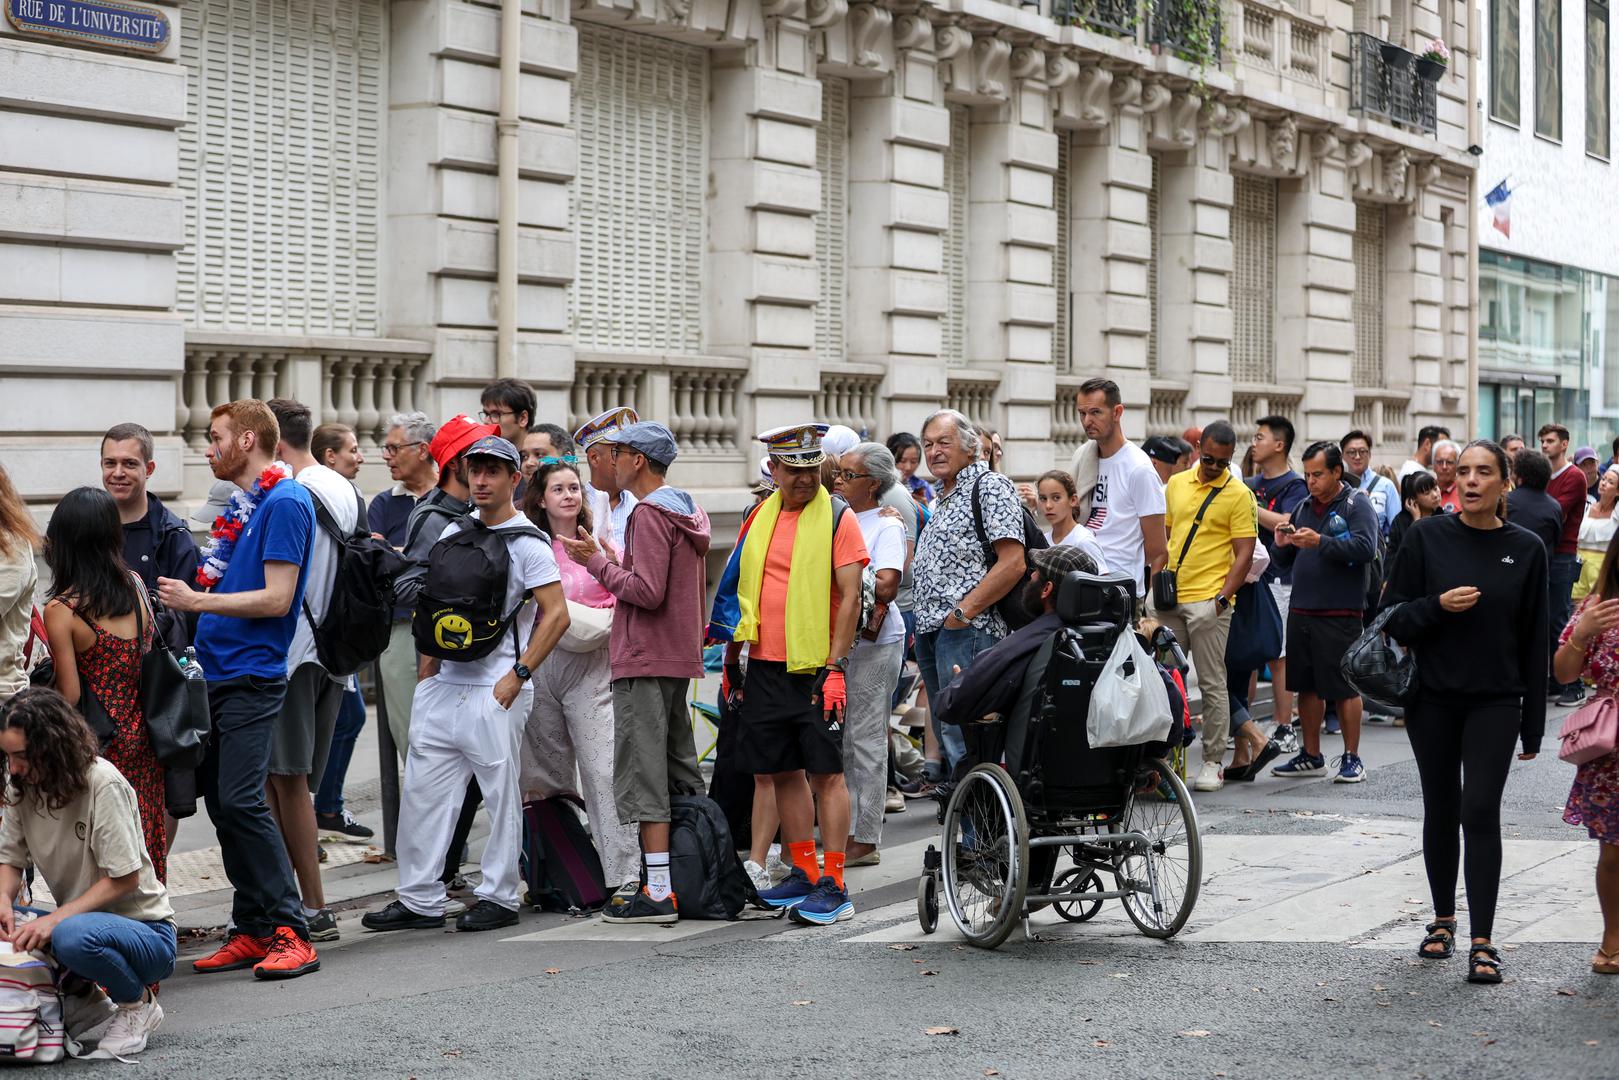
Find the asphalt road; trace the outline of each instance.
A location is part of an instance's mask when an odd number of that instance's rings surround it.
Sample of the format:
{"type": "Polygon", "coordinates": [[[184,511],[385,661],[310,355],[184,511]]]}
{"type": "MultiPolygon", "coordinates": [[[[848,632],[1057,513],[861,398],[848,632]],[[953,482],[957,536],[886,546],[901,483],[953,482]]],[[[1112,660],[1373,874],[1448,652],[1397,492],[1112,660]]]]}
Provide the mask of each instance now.
{"type": "MultiPolygon", "coordinates": [[[[1075,928],[1036,918],[1031,941],[1017,933],[994,953],[968,947],[945,925],[932,938],[920,935],[913,912],[918,853],[935,831],[927,802],[888,820],[883,866],[851,872],[858,916],[833,928],[803,928],[768,919],[614,930],[590,921],[526,914],[520,928],[492,934],[362,933],[356,908],[343,915],[344,941],[322,949],[323,971],[291,983],[257,984],[245,973],[196,977],[186,965],[163,989],[167,1020],[142,1059],[144,1072],[167,1077],[1077,1077],[1619,1077],[1619,980],[1588,973],[1596,906],[1589,879],[1596,847],[1558,818],[1571,771],[1550,754],[1515,767],[1503,809],[1509,853],[1497,939],[1507,945],[1508,983],[1490,988],[1464,984],[1462,961],[1422,962],[1413,955],[1427,908],[1420,871],[1419,792],[1402,730],[1372,727],[1362,747],[1372,778],[1360,787],[1269,779],[1198,798],[1209,862],[1204,897],[1182,937],[1166,943],[1140,937],[1111,904],[1096,921],[1075,928]]],[[[117,1062],[74,1067],[119,1070],[117,1062]]]]}

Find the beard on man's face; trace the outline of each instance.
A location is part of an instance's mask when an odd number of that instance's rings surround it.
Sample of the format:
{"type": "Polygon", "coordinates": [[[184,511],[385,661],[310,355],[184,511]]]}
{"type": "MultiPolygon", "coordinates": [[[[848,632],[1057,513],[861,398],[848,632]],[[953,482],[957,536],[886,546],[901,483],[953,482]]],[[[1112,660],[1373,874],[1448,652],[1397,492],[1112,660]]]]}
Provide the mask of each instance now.
{"type": "Polygon", "coordinates": [[[1020,602],[1026,614],[1033,618],[1037,618],[1045,613],[1045,603],[1041,594],[1046,582],[1037,574],[1026,581],[1020,595],[1020,602]]]}

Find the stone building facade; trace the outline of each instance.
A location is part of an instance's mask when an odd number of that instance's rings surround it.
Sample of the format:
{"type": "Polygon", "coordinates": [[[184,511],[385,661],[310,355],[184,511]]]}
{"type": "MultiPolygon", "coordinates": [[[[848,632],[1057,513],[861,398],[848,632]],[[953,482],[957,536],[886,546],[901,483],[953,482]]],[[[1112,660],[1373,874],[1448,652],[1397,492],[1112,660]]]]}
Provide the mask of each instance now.
{"type": "MultiPolygon", "coordinates": [[[[1474,10],[1455,0],[1025,0],[889,0],[522,0],[516,372],[540,389],[542,416],[574,421],[621,401],[668,422],[687,449],[673,474],[721,514],[740,509],[758,457],[753,431],[813,415],[886,436],[947,402],[1003,431],[1010,470],[1027,476],[1066,458],[1080,438],[1071,391],[1086,376],[1106,372],[1124,387],[1132,438],[1231,416],[1241,427],[1270,410],[1292,412],[1307,438],[1365,426],[1392,458],[1430,417],[1467,427],[1475,333],[1474,10]],[[1453,61],[1436,83],[1417,75],[1409,49],[1436,35],[1452,43],[1453,61]]],[[[465,0],[197,0],[165,7],[172,34],[157,54],[111,51],[0,27],[0,458],[36,502],[95,478],[96,434],[116,420],[138,420],[161,434],[157,491],[196,499],[207,481],[200,453],[210,406],[241,394],[296,396],[356,427],[370,450],[394,410],[476,411],[479,387],[495,373],[499,7],[465,0]]]]}

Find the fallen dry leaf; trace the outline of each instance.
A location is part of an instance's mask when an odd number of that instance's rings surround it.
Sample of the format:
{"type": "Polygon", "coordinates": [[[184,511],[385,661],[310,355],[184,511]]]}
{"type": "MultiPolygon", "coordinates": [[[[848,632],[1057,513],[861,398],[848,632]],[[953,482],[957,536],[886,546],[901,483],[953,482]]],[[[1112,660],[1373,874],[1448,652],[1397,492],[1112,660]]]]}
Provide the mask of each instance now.
{"type": "Polygon", "coordinates": [[[1376,992],[1386,992],[1386,987],[1380,984],[1374,984],[1371,989],[1376,992]]]}
{"type": "Polygon", "coordinates": [[[1427,1022],[1430,1027],[1439,1028],[1443,1027],[1443,1024],[1437,1020],[1429,1019],[1427,1022]]]}
{"type": "Polygon", "coordinates": [[[1594,1047],[1599,1045],[1599,1040],[1585,1040],[1584,1045],[1588,1047],[1594,1047]]]}
{"type": "Polygon", "coordinates": [[[1391,1003],[1387,1001],[1379,1001],[1374,1004],[1381,1007],[1390,1007],[1391,1003]]]}
{"type": "Polygon", "coordinates": [[[1577,991],[1570,988],[1559,988],[1555,991],[1558,996],[1573,997],[1578,996],[1577,991]]]}
{"type": "Polygon", "coordinates": [[[809,999],[804,1000],[798,1000],[790,1003],[794,1006],[807,1006],[813,1004],[813,1000],[809,999]]]}
{"type": "Polygon", "coordinates": [[[894,951],[910,951],[915,950],[918,946],[911,943],[895,943],[887,946],[888,949],[894,951]]]}
{"type": "Polygon", "coordinates": [[[544,973],[550,975],[561,974],[561,969],[557,968],[548,968],[544,969],[544,973]]]}
{"type": "Polygon", "coordinates": [[[930,1036],[958,1036],[960,1033],[958,1028],[945,1026],[936,1026],[924,1029],[925,1033],[930,1036]]]}
{"type": "Polygon", "coordinates": [[[1076,961],[1077,965],[1096,966],[1100,964],[1100,961],[1092,959],[1081,959],[1076,961]]]}
{"type": "Polygon", "coordinates": [[[1194,1038],[1201,1038],[1211,1036],[1211,1031],[1200,1029],[1192,1029],[1190,1030],[1183,1030],[1178,1033],[1181,1037],[1194,1038]]]}
{"type": "Polygon", "coordinates": [[[1338,999],[1328,996],[1323,998],[1323,1001],[1329,1003],[1335,1003],[1338,999]]]}
{"type": "Polygon", "coordinates": [[[986,1068],[983,1073],[984,1076],[989,1077],[998,1076],[1000,1075],[999,1071],[993,1068],[986,1068]]]}
{"type": "Polygon", "coordinates": [[[918,972],[922,976],[934,976],[938,974],[938,971],[925,969],[918,972]]]}
{"type": "Polygon", "coordinates": [[[1100,1039],[1093,1039],[1091,1046],[1098,1048],[1106,1048],[1112,1045],[1108,1040],[1100,1039]]]}
{"type": "Polygon", "coordinates": [[[462,1051],[458,1049],[452,1049],[443,1052],[441,1056],[445,1058],[458,1058],[462,1055],[462,1051]]]}
{"type": "Polygon", "coordinates": [[[362,862],[369,864],[379,864],[393,861],[393,859],[384,854],[378,853],[376,854],[368,854],[362,857],[362,862]]]}

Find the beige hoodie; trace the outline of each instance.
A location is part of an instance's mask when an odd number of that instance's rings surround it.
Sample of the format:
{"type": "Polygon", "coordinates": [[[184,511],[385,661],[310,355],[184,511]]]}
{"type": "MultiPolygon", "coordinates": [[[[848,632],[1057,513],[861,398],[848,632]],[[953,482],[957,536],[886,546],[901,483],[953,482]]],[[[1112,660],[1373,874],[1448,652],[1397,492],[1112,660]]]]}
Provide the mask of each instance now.
{"type": "Polygon", "coordinates": [[[7,700],[29,686],[22,653],[28,638],[37,575],[34,554],[27,544],[18,541],[14,552],[8,554],[0,550],[0,702],[7,700]]]}

